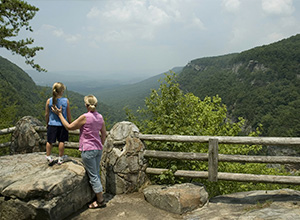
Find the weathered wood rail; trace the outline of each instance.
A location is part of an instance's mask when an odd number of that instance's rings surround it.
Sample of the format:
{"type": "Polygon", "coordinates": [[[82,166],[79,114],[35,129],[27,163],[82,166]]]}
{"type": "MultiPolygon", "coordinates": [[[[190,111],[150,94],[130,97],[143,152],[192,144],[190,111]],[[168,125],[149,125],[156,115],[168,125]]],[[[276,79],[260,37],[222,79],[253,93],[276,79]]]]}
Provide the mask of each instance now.
{"type": "MultiPolygon", "coordinates": [[[[208,161],[208,171],[198,171],[178,170],[173,174],[178,177],[199,178],[204,178],[213,181],[223,180],[247,182],[281,183],[282,184],[293,184],[300,185],[300,176],[286,176],[264,175],[260,175],[237,173],[232,173],[218,172],[218,162],[229,162],[252,163],[288,164],[300,164],[300,157],[282,156],[270,156],[230,155],[218,154],[218,143],[227,144],[242,144],[271,145],[300,146],[300,138],[270,137],[262,137],[220,136],[191,136],[169,135],[156,135],[140,134],[139,138],[143,140],[152,141],[184,142],[209,143],[209,148],[208,153],[170,152],[160,151],[146,150],[144,156],[151,158],[167,159],[186,160],[208,161]]],[[[145,171],[149,174],[159,175],[168,170],[166,169],[148,167],[145,171]]]]}
{"type": "MultiPolygon", "coordinates": [[[[13,133],[15,131],[15,127],[11,127],[9,128],[1,129],[0,132],[0,136],[3,135],[5,135],[13,133]]],[[[9,147],[11,144],[11,142],[7,142],[3,143],[0,143],[0,148],[9,147]]]]}
{"type": "MultiPolygon", "coordinates": [[[[174,175],[178,177],[197,178],[204,178],[210,181],[227,180],[231,181],[252,182],[277,183],[286,184],[293,184],[300,185],[300,176],[286,176],[264,175],[260,175],[237,173],[232,173],[218,172],[218,162],[258,163],[281,164],[300,164],[300,157],[284,156],[274,156],[232,155],[218,154],[218,144],[243,144],[252,145],[250,144],[261,145],[300,146],[300,138],[292,137],[271,137],[227,136],[193,136],[171,135],[161,135],[139,134],[139,138],[144,141],[157,141],[180,142],[208,143],[209,147],[208,153],[173,152],[165,151],[144,150],[144,157],[148,158],[152,158],[176,160],[189,160],[208,161],[208,171],[177,170],[174,175]]],[[[147,167],[146,173],[154,175],[163,174],[167,169],[147,167]]],[[[12,133],[16,127],[12,127],[0,130],[0,135],[12,133]]],[[[66,148],[71,148],[78,149],[78,142],[67,142],[65,145],[66,148]]],[[[38,132],[46,132],[46,127],[42,126],[36,126],[35,129],[38,132]]],[[[0,147],[6,147],[10,146],[11,142],[1,143],[0,147]]],[[[79,129],[74,131],[70,131],[70,134],[79,135],[79,129]]],[[[42,145],[46,143],[46,140],[41,140],[42,145]]]]}

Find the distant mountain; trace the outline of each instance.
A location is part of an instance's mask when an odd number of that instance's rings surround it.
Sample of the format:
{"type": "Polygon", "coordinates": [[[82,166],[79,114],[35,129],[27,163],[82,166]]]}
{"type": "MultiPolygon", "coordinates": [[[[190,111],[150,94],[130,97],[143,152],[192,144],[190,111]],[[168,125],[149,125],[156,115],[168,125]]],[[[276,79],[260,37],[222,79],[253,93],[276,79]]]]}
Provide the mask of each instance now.
{"type": "MultiPolygon", "coordinates": [[[[300,137],[300,34],[299,34],[275,43],[254,48],[240,53],[236,53],[220,56],[200,58],[191,61],[184,67],[179,67],[171,70],[178,73],[178,82],[183,92],[191,92],[202,99],[207,96],[219,95],[228,110],[228,116],[235,121],[239,116],[246,119],[248,129],[253,130],[262,123],[264,136],[287,136],[300,137]]],[[[73,105],[79,108],[72,111],[84,112],[81,108],[83,95],[71,91],[73,81],[77,91],[82,88],[82,94],[94,93],[100,102],[100,111],[112,123],[125,119],[124,107],[135,110],[139,107],[143,107],[145,98],[151,93],[151,89],[158,89],[160,84],[159,79],[164,78],[164,72],[143,81],[125,85],[105,83],[99,84],[96,79],[86,83],[81,76],[71,75],[66,78],[60,78],[60,81],[67,82],[68,88],[66,92],[73,105]]],[[[18,103],[18,115],[41,115],[42,106],[36,109],[31,107],[40,103],[44,105],[45,97],[41,96],[45,87],[38,87],[28,75],[18,67],[0,56],[0,86],[1,96],[9,97],[2,104],[18,103]]],[[[47,85],[51,86],[53,82],[58,81],[57,76],[47,73],[48,78],[47,85]]]]}
{"type": "Polygon", "coordinates": [[[52,86],[54,82],[63,82],[68,88],[68,89],[73,91],[78,92],[84,95],[91,93],[95,90],[98,90],[99,88],[104,89],[116,88],[123,85],[135,83],[140,81],[146,78],[146,76],[136,76],[133,74],[127,73],[129,74],[123,73],[108,72],[102,73],[104,72],[78,71],[68,71],[44,72],[40,72],[33,70],[24,70],[33,80],[37,85],[44,86],[52,86]]]}
{"type": "Polygon", "coordinates": [[[258,47],[243,52],[221,56],[196,59],[187,64],[179,75],[178,80],[181,87],[185,92],[191,92],[202,99],[206,96],[212,96],[219,95],[227,106],[229,113],[233,119],[240,117],[245,118],[252,129],[262,123],[264,128],[263,133],[266,136],[289,136],[300,137],[300,34],[271,44],[258,47]]]}
{"type": "Polygon", "coordinates": [[[23,116],[30,113],[36,115],[40,111],[32,107],[41,100],[40,99],[37,91],[38,89],[36,85],[32,79],[20,68],[6,59],[0,56],[0,93],[4,100],[1,104],[1,106],[6,107],[4,106],[16,104],[17,108],[17,115],[23,116]]]}
{"type": "MultiPolygon", "coordinates": [[[[34,116],[44,122],[44,111],[45,107],[46,99],[52,96],[51,88],[52,86],[52,82],[48,84],[51,87],[37,86],[30,76],[19,67],[8,60],[0,56],[0,97],[2,102],[0,104],[0,110],[5,107],[10,106],[15,104],[16,108],[16,117],[12,123],[16,123],[21,117],[28,115],[34,116]]],[[[64,94],[64,96],[68,97],[70,101],[72,118],[74,119],[86,111],[83,100],[84,96],[78,93],[71,91],[67,89],[64,94]]],[[[114,123],[114,117],[116,117],[116,114],[113,109],[103,103],[99,102],[99,110],[103,115],[106,119],[108,124],[114,123]]],[[[0,120],[3,117],[5,116],[0,115],[0,120]]]]}
{"type": "MultiPolygon", "coordinates": [[[[125,120],[125,113],[123,110],[124,107],[128,107],[129,109],[134,110],[138,109],[138,107],[143,107],[145,102],[145,98],[148,97],[152,89],[158,89],[160,85],[159,80],[164,78],[165,72],[157,75],[137,83],[130,84],[126,85],[122,85],[115,87],[106,89],[104,88],[92,91],[96,96],[100,98],[101,101],[110,106],[113,106],[118,112],[120,116],[120,120],[125,120]]],[[[184,68],[182,67],[174,67],[171,71],[178,73],[184,68]]]]}

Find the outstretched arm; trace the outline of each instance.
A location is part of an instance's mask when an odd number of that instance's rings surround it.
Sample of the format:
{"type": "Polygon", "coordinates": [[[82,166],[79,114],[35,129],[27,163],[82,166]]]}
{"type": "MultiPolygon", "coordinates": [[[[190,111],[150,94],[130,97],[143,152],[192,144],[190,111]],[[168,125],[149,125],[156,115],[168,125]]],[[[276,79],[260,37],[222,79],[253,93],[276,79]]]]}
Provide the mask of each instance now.
{"type": "Polygon", "coordinates": [[[67,118],[69,123],[73,122],[72,121],[71,118],[71,113],[70,109],[69,100],[67,100],[67,118]]]}
{"type": "Polygon", "coordinates": [[[54,113],[58,115],[62,123],[67,130],[75,130],[81,128],[86,122],[86,117],[83,115],[79,116],[76,120],[71,123],[70,123],[63,117],[62,112],[62,108],[59,109],[55,106],[51,108],[54,113]]]}
{"type": "Polygon", "coordinates": [[[101,143],[104,145],[106,138],[107,135],[106,130],[105,123],[103,123],[103,125],[100,131],[101,133],[101,143]]]}

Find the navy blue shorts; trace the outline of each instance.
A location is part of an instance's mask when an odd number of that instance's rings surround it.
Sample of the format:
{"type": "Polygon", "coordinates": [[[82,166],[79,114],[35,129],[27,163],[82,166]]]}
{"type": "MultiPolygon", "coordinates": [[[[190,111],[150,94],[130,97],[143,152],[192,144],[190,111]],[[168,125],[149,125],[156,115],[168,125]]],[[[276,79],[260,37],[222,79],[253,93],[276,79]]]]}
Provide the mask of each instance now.
{"type": "Polygon", "coordinates": [[[64,126],[52,126],[48,125],[47,132],[47,142],[51,143],[55,143],[57,139],[58,142],[64,142],[68,141],[69,134],[68,136],[68,130],[66,130],[64,126]]]}

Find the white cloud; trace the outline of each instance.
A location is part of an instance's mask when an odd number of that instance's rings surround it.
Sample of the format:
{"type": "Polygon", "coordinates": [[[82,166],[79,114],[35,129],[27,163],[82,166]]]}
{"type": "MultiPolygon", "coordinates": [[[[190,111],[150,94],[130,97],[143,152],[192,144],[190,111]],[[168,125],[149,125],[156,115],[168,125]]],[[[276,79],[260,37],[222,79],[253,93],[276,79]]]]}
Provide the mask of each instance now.
{"type": "Polygon", "coordinates": [[[19,37],[34,37],[36,46],[42,46],[46,48],[36,57],[37,61],[42,60],[41,64],[45,63],[45,67],[49,69],[85,69],[93,70],[118,68],[118,70],[131,72],[140,69],[159,69],[163,71],[174,66],[183,65],[191,59],[209,56],[213,56],[246,50],[263,44],[267,44],[300,33],[299,18],[300,0],[99,0],[87,1],[81,0],[55,1],[44,1],[28,0],[32,5],[36,5],[40,10],[32,21],[33,33],[25,33],[19,37]],[[63,8],[71,8],[67,11],[63,8]]]}
{"type": "Polygon", "coordinates": [[[240,0],[223,0],[223,6],[224,6],[226,11],[231,12],[235,12],[239,10],[240,8],[240,0]]]}
{"type": "Polygon", "coordinates": [[[262,0],[262,7],[263,11],[269,14],[282,15],[289,15],[293,13],[294,12],[293,1],[294,0],[262,0]]]}
{"type": "Polygon", "coordinates": [[[202,30],[206,29],[204,24],[203,23],[199,18],[195,16],[192,21],[192,24],[198,28],[202,30]]]}
{"type": "Polygon", "coordinates": [[[103,12],[102,16],[109,22],[112,23],[127,24],[131,22],[134,24],[153,25],[161,25],[167,23],[169,19],[169,15],[161,8],[160,8],[155,5],[149,3],[149,6],[146,1],[134,0],[136,1],[125,1],[115,2],[107,5],[107,10],[103,12]]]}
{"type": "Polygon", "coordinates": [[[53,35],[57,37],[62,37],[64,34],[62,29],[55,29],[55,27],[53,27],[54,29],[52,31],[53,35]]]}
{"type": "Polygon", "coordinates": [[[89,19],[87,28],[84,28],[89,32],[98,35],[96,40],[99,44],[101,40],[107,42],[128,42],[130,41],[135,42],[139,40],[152,41],[160,37],[158,34],[162,29],[179,29],[190,28],[204,30],[205,26],[204,24],[197,14],[198,12],[195,8],[195,6],[199,6],[199,2],[189,1],[159,0],[132,0],[128,1],[109,1],[104,5],[98,5],[91,8],[87,15],[89,19]],[[195,13],[191,13],[191,10],[195,10],[195,13]]]}
{"type": "Polygon", "coordinates": [[[96,18],[100,15],[100,10],[96,7],[92,7],[90,11],[88,12],[87,17],[87,18],[91,19],[96,18]]]}
{"type": "Polygon", "coordinates": [[[43,29],[48,32],[49,32],[54,36],[58,38],[60,38],[64,40],[68,43],[73,44],[81,40],[82,38],[80,34],[70,35],[72,34],[66,34],[63,30],[63,29],[55,27],[56,26],[48,25],[43,25],[42,28],[43,29]]]}
{"type": "Polygon", "coordinates": [[[270,33],[267,37],[267,42],[275,42],[280,40],[284,38],[285,37],[282,33],[272,32],[274,33],[270,33]]]}

